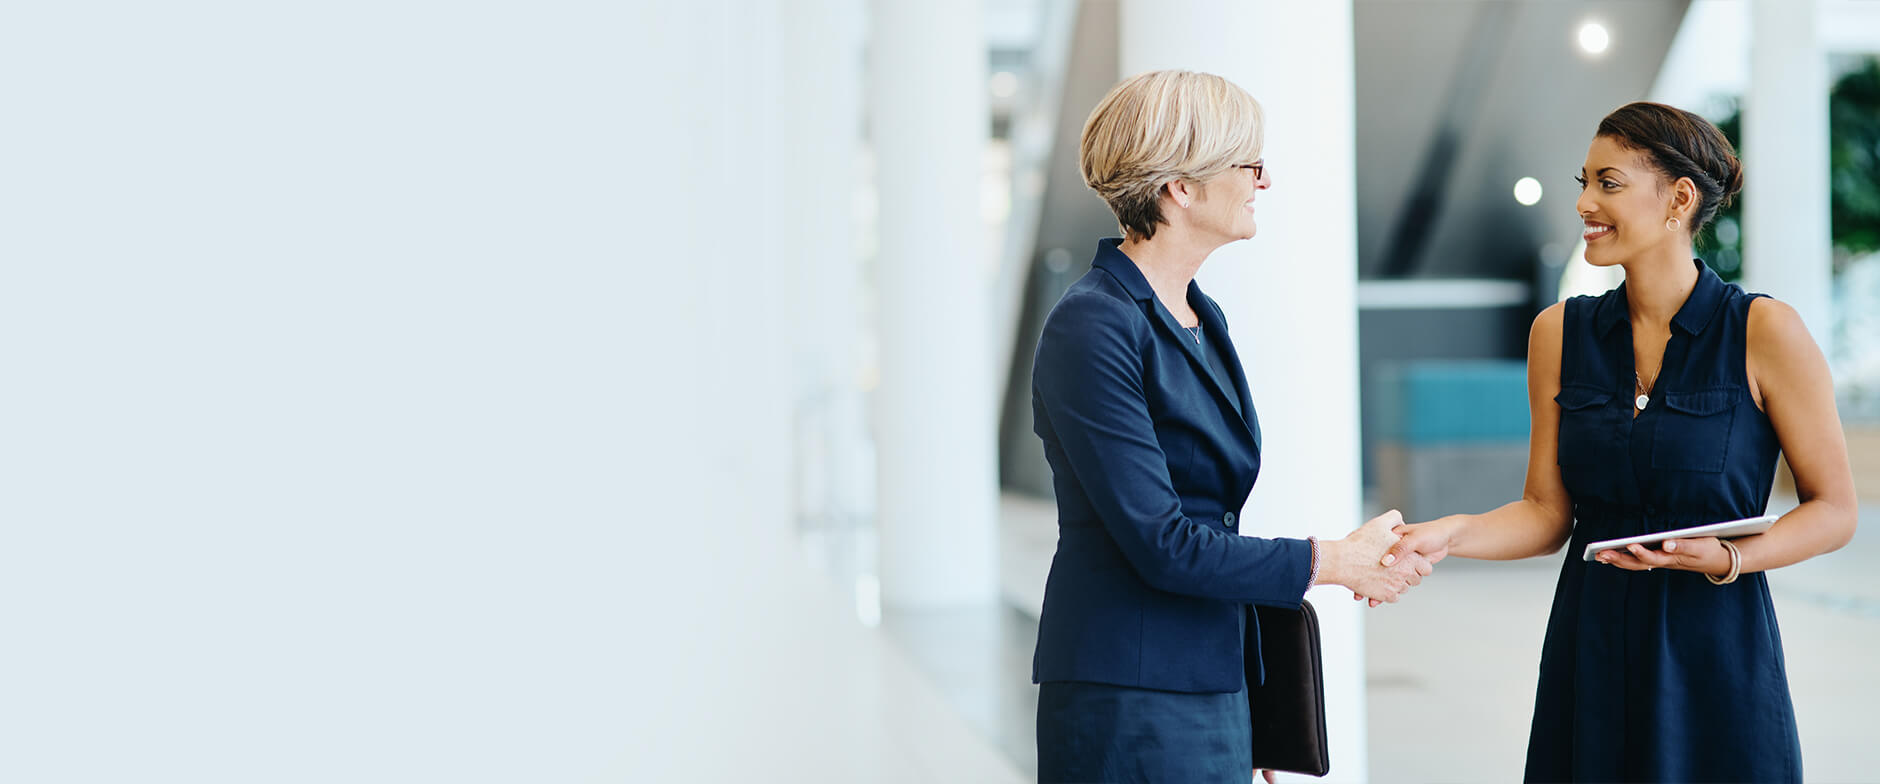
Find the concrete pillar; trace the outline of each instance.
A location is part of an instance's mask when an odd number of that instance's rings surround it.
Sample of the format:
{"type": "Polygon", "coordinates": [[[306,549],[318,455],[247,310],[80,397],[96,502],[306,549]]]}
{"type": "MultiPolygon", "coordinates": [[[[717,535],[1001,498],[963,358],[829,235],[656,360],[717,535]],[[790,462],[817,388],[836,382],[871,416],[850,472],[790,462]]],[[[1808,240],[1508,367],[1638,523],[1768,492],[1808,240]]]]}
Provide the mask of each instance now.
{"type": "Polygon", "coordinates": [[[791,194],[779,173],[785,152],[780,140],[783,111],[778,74],[782,59],[778,0],[706,0],[689,8],[703,37],[701,48],[687,64],[702,109],[697,121],[696,171],[673,186],[677,197],[688,201],[692,242],[683,256],[646,260],[652,264],[697,266],[704,284],[695,292],[647,292],[648,296],[692,296],[695,304],[685,318],[660,326],[665,335],[647,335],[648,339],[674,340],[694,346],[700,381],[659,380],[654,383],[692,383],[713,417],[699,429],[708,466],[722,492],[712,501],[729,524],[747,525],[767,535],[790,527],[792,458],[791,314],[785,298],[777,295],[786,276],[778,234],[781,206],[791,194]]]}
{"type": "Polygon", "coordinates": [[[991,601],[996,595],[996,428],[990,372],[990,277],[977,195],[988,121],[984,32],[979,3],[932,3],[880,0],[872,5],[870,113],[879,198],[879,245],[875,261],[880,377],[875,403],[879,477],[880,574],[883,605],[910,608],[991,601]]]}
{"type": "MultiPolygon", "coordinates": [[[[1200,273],[1200,283],[1224,308],[1264,427],[1263,471],[1245,507],[1245,535],[1338,538],[1361,523],[1357,381],[1353,19],[1351,0],[1305,3],[1259,0],[1237,3],[1125,0],[1122,5],[1120,50],[1123,75],[1175,67],[1219,74],[1249,90],[1266,109],[1265,157],[1275,185],[1258,197],[1258,236],[1217,250],[1200,273]]],[[[1363,612],[1342,589],[1327,588],[1309,594],[1322,620],[1332,782],[1367,780],[1363,612]]]]}
{"type": "Polygon", "coordinates": [[[1831,308],[1832,265],[1829,202],[1828,80],[1825,55],[1818,40],[1816,0],[1751,0],[1750,83],[1742,119],[1742,158],[1745,166],[1743,283],[1749,290],[1769,293],[1796,308],[1822,350],[1832,356],[1831,308]]]}
{"type": "Polygon", "coordinates": [[[812,526],[851,521],[872,511],[863,507],[874,490],[856,485],[874,474],[863,458],[867,449],[866,405],[860,386],[860,336],[864,327],[861,292],[862,274],[855,242],[854,201],[861,127],[863,0],[801,0],[782,18],[784,94],[790,110],[783,115],[783,182],[791,192],[781,203],[787,217],[779,228],[794,334],[797,514],[812,526]]]}

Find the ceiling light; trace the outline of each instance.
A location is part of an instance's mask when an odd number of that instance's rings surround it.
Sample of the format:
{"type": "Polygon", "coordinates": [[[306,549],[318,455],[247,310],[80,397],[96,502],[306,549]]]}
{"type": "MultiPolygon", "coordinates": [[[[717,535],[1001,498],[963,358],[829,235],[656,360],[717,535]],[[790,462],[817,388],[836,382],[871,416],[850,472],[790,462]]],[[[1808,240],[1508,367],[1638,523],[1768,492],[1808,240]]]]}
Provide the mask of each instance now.
{"type": "Polygon", "coordinates": [[[1601,54],[1607,49],[1610,43],[1610,34],[1604,26],[1595,22],[1587,22],[1579,28],[1577,38],[1579,46],[1586,52],[1590,54],[1601,54]]]}
{"type": "Polygon", "coordinates": [[[1543,188],[1540,182],[1533,177],[1523,177],[1516,182],[1513,188],[1513,194],[1516,201],[1525,206],[1531,206],[1537,203],[1542,197],[1543,188]]]}
{"type": "Polygon", "coordinates": [[[1006,71],[999,71],[990,75],[990,93],[995,97],[1003,99],[1008,99],[1016,95],[1019,85],[1019,80],[1016,74],[1006,71]]]}

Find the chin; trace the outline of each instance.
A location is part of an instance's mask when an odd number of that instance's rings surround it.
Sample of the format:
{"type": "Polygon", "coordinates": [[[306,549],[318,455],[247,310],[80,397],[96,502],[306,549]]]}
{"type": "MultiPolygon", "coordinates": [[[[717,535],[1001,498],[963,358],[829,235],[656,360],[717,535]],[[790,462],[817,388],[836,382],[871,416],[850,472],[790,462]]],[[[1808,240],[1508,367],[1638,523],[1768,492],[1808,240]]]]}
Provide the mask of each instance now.
{"type": "Polygon", "coordinates": [[[1597,253],[1590,250],[1583,255],[1584,260],[1589,264],[1596,267],[1607,267],[1614,266],[1619,264],[1619,260],[1603,252],[1597,253]]]}

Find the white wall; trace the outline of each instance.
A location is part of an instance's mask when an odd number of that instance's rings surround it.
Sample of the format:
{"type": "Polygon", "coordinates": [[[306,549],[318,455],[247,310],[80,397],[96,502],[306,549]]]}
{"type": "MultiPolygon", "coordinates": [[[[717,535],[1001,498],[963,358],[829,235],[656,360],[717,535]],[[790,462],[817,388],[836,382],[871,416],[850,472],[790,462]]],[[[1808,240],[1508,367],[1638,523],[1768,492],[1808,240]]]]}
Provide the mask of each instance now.
{"type": "Polygon", "coordinates": [[[733,546],[781,521],[778,437],[762,231],[774,224],[776,145],[744,121],[765,96],[726,70],[767,39],[743,2],[459,4],[379,0],[276,7],[194,2],[43,4],[13,9],[0,33],[0,102],[5,103],[0,364],[8,369],[1,416],[0,625],[7,629],[0,779],[12,781],[543,781],[579,778],[618,757],[639,705],[675,663],[748,665],[748,650],[660,650],[675,591],[734,596],[747,578],[714,566],[739,563],[733,546]]]}

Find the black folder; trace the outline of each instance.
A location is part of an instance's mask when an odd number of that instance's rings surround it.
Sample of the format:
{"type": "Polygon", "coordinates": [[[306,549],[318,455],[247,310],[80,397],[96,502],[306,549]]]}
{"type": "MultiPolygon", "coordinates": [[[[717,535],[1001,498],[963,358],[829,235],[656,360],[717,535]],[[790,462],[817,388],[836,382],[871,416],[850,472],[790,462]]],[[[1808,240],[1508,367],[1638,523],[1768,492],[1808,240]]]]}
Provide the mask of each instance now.
{"type": "Polygon", "coordinates": [[[1323,777],[1329,770],[1319,624],[1312,604],[1304,601],[1299,609],[1248,605],[1246,667],[1252,734],[1253,768],[1278,770],[1323,777]],[[1264,683],[1257,663],[1264,663],[1264,683]],[[1258,660],[1251,654],[1258,650],[1258,660]]]}

